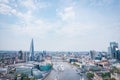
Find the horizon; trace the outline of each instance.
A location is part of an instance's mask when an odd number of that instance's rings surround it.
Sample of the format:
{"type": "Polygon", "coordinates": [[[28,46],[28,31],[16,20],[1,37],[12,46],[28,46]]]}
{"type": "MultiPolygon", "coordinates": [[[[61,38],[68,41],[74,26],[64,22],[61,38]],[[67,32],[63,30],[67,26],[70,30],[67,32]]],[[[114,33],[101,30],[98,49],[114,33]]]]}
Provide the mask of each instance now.
{"type": "Polygon", "coordinates": [[[43,50],[52,51],[87,51],[91,50],[100,51],[107,51],[109,46],[109,43],[114,41],[118,43],[119,45],[120,41],[120,36],[119,38],[120,30],[120,1],[118,0],[99,0],[101,1],[95,0],[56,0],[58,1],[52,0],[4,0],[0,0],[0,50],[25,50],[29,51],[30,49],[30,43],[32,38],[34,39],[34,43],[35,51],[43,50]]]}
{"type": "MultiPolygon", "coordinates": [[[[90,49],[92,50],[77,50],[79,51],[75,50],[77,51],[73,50],[33,50],[36,52],[44,52],[42,51],[51,52],[88,52],[92,51],[101,52],[107,52],[109,51],[100,50],[96,50],[90,49]]],[[[19,49],[21,50],[0,50],[1,51],[25,51],[29,52],[31,50],[25,50],[19,49]]]]}

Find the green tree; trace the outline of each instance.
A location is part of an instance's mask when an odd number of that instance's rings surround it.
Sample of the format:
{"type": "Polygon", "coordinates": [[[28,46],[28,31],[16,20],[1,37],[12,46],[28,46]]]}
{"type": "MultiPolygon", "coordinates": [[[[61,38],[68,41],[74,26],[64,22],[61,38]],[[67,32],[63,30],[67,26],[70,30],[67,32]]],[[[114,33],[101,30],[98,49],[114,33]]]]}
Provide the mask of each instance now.
{"type": "Polygon", "coordinates": [[[37,80],[34,78],[30,78],[30,80],[37,80]]]}
{"type": "Polygon", "coordinates": [[[110,80],[117,80],[115,78],[111,78],[110,80]]]}
{"type": "Polygon", "coordinates": [[[89,80],[91,80],[94,76],[94,74],[92,73],[87,73],[87,76],[89,80]]]}
{"type": "Polygon", "coordinates": [[[105,72],[107,73],[102,73],[102,78],[110,77],[110,72],[105,72]]]}

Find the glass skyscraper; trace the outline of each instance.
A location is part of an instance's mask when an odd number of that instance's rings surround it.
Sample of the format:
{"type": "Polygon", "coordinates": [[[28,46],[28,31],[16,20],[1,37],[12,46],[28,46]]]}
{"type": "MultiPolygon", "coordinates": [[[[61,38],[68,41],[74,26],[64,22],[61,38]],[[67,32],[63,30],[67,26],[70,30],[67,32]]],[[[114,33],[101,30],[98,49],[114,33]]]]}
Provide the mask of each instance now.
{"type": "Polygon", "coordinates": [[[33,39],[32,39],[30,47],[30,61],[34,61],[34,44],[33,39]]]}
{"type": "Polygon", "coordinates": [[[114,42],[110,42],[110,48],[111,52],[110,50],[111,54],[111,57],[115,59],[117,58],[116,52],[118,48],[118,43],[114,42]]]}

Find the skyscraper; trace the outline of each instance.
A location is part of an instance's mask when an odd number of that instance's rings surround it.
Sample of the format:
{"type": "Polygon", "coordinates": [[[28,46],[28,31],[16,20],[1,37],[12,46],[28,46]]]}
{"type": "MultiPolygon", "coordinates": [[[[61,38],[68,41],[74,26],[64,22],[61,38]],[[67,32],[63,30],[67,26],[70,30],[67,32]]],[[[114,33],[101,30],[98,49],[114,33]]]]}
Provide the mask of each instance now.
{"type": "Polygon", "coordinates": [[[30,47],[30,61],[34,61],[34,44],[33,39],[32,39],[30,47]]]}
{"type": "Polygon", "coordinates": [[[117,60],[120,61],[120,50],[118,50],[116,51],[117,55],[117,60]]]}
{"type": "Polygon", "coordinates": [[[23,51],[20,50],[18,53],[18,59],[23,60],[23,54],[24,56],[23,51]]]}
{"type": "Polygon", "coordinates": [[[94,60],[96,55],[96,51],[92,50],[90,52],[90,57],[93,61],[94,60]]]}
{"type": "Polygon", "coordinates": [[[118,43],[114,42],[110,42],[110,48],[111,52],[110,50],[111,54],[111,57],[115,59],[117,58],[116,52],[118,48],[118,43]]]}

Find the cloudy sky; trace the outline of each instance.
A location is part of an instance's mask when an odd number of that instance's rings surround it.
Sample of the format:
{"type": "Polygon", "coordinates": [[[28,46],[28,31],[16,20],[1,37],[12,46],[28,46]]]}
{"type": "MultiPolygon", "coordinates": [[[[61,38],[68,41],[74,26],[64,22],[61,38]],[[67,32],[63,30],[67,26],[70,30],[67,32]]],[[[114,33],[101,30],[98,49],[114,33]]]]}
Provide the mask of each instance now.
{"type": "Polygon", "coordinates": [[[107,47],[109,46],[109,42],[114,41],[118,42],[120,45],[120,0],[0,0],[0,50],[29,50],[30,48],[30,42],[33,37],[34,41],[35,50],[54,50],[54,51],[58,50],[62,50],[69,51],[67,50],[73,51],[102,50],[106,50],[107,52],[107,47]]]}

